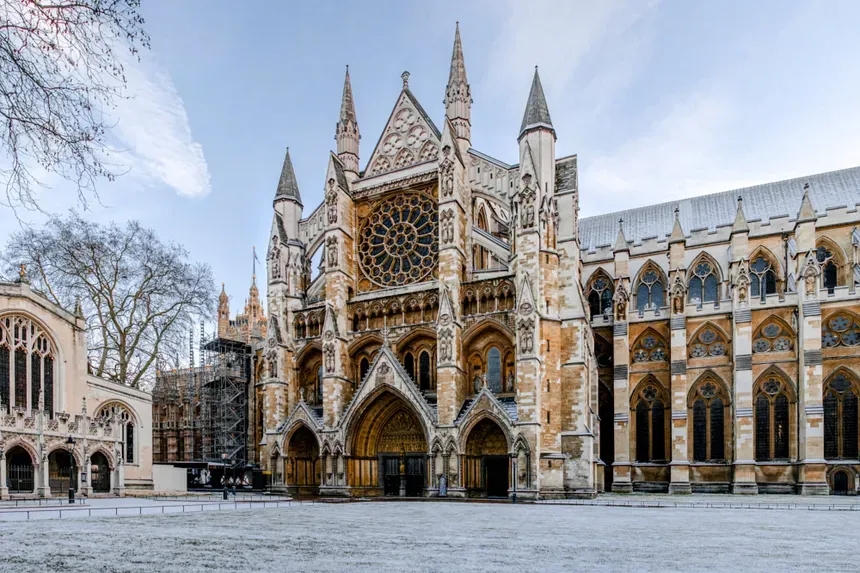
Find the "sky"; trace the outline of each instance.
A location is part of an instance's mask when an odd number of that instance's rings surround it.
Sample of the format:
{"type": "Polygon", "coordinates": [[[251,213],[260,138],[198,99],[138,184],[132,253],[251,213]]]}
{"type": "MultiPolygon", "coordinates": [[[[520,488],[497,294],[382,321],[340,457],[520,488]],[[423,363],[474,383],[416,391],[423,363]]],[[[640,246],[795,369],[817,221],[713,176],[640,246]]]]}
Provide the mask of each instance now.
{"type": "MultiPolygon", "coordinates": [[[[99,198],[83,215],[102,222],[136,219],[156,230],[163,239],[186,245],[193,259],[210,263],[217,283],[225,282],[234,314],[245,302],[253,270],[252,249],[255,245],[263,264],[272,214],[272,203],[286,147],[290,149],[307,216],[321,202],[328,152],[333,148],[345,67],[349,65],[360,131],[363,168],[400,92],[402,71],[410,71],[410,88],[437,124],[441,126],[455,23],[459,21],[472,99],[472,146],[509,164],[518,160],[516,139],[534,69],[538,65],[557,137],[557,156],[579,154],[581,217],[659,202],[860,165],[860,2],[779,0],[705,2],[684,0],[622,0],[371,2],[316,2],[197,0],[144,0],[142,9],[152,46],[139,61],[127,61],[130,98],[117,105],[114,133],[124,174],[113,182],[99,183],[99,198]]],[[[45,209],[58,214],[75,204],[65,182],[48,177],[41,198],[45,209]]],[[[11,212],[0,207],[0,241],[19,226],[11,212]]],[[[37,226],[44,216],[24,212],[24,221],[37,226]]]]}

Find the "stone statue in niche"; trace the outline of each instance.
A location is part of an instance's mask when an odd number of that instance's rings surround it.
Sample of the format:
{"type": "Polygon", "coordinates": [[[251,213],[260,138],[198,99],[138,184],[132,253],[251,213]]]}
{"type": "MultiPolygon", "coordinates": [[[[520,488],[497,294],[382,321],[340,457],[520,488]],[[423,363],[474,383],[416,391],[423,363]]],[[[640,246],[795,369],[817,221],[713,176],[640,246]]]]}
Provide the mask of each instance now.
{"type": "Polygon", "coordinates": [[[446,329],[440,332],[439,335],[440,360],[444,362],[450,361],[452,358],[452,349],[451,332],[446,329]]]}
{"type": "Polygon", "coordinates": [[[333,373],[335,370],[335,349],[333,344],[328,344],[324,349],[325,371],[328,373],[333,373]]]}
{"type": "Polygon", "coordinates": [[[527,318],[520,321],[519,325],[520,347],[520,351],[525,354],[532,353],[534,349],[534,318],[527,318]]]}
{"type": "Polygon", "coordinates": [[[332,269],[337,267],[338,261],[338,238],[333,236],[328,238],[326,242],[327,250],[327,266],[332,269]]]}
{"type": "Polygon", "coordinates": [[[326,198],[328,222],[330,224],[337,224],[338,215],[338,209],[337,192],[334,186],[335,182],[334,179],[330,179],[328,183],[328,190],[326,194],[326,198]]]}
{"type": "Polygon", "coordinates": [[[454,225],[453,221],[454,217],[454,212],[450,209],[446,209],[440,217],[441,227],[441,237],[442,243],[446,245],[454,242],[454,225]]]}

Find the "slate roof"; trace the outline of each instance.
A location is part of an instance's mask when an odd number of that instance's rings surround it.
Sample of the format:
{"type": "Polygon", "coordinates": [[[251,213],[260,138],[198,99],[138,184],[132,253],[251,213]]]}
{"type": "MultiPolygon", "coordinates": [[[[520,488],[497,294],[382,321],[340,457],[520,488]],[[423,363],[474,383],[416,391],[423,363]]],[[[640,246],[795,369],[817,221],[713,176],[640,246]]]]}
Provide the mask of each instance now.
{"type": "Polygon", "coordinates": [[[860,166],[846,169],[775,182],[595,216],[579,219],[580,247],[586,251],[613,244],[618,233],[619,219],[623,219],[626,238],[634,243],[640,243],[643,239],[656,237],[663,239],[671,233],[674,222],[674,208],[678,206],[681,225],[686,235],[695,230],[708,229],[713,231],[719,226],[732,224],[736,214],[738,196],[742,197],[745,216],[748,221],[757,220],[764,222],[780,216],[789,216],[792,220],[796,218],[801,205],[804,184],[809,183],[809,196],[818,215],[823,215],[827,209],[843,207],[854,208],[860,201],[860,166]]]}
{"type": "Polygon", "coordinates": [[[338,157],[334,154],[332,154],[333,162],[338,185],[345,190],[349,190],[348,182],[344,170],[343,164],[338,157]]]}
{"type": "Polygon", "coordinates": [[[534,77],[523,118],[520,133],[533,126],[540,125],[552,127],[552,123],[546,100],[539,76],[538,71],[536,66],[534,77]]]}
{"type": "Polygon", "coordinates": [[[568,158],[564,158],[556,161],[556,179],[555,184],[556,192],[574,190],[576,189],[577,175],[577,160],[576,155],[568,158]]]}

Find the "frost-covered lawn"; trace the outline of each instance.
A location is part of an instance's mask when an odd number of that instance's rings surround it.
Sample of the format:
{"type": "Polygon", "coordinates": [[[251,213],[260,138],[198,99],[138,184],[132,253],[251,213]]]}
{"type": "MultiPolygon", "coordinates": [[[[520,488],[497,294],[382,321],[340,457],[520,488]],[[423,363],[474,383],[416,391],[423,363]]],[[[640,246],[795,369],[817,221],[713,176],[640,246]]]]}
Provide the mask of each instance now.
{"type": "Polygon", "coordinates": [[[694,509],[663,509],[420,502],[387,502],[303,505],[288,508],[140,517],[34,521],[22,523],[0,523],[0,571],[140,571],[236,572],[277,571],[579,571],[789,571],[856,571],[860,512],[694,509]]]}

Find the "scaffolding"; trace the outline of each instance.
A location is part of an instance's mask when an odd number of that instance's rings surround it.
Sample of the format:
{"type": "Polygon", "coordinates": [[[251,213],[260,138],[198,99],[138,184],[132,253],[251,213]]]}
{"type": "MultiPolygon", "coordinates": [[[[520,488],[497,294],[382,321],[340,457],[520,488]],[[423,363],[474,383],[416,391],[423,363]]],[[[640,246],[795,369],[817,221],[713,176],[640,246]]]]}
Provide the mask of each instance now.
{"type": "Polygon", "coordinates": [[[205,376],[202,387],[201,421],[203,428],[203,459],[211,463],[221,463],[234,467],[245,467],[249,462],[247,449],[248,427],[248,396],[252,370],[252,353],[250,345],[238,341],[222,338],[216,338],[203,345],[203,372],[205,376]]]}

